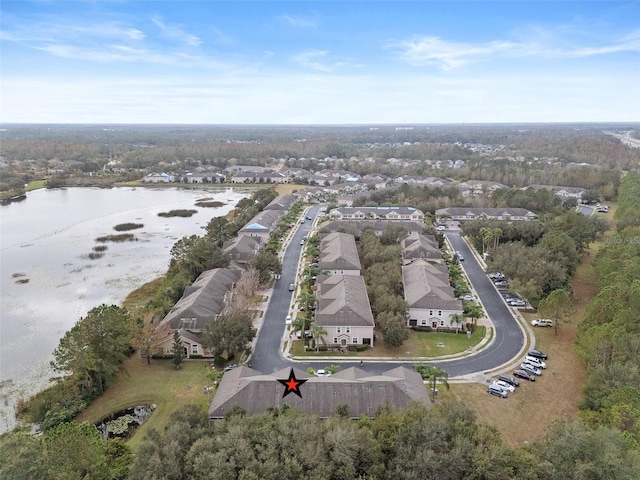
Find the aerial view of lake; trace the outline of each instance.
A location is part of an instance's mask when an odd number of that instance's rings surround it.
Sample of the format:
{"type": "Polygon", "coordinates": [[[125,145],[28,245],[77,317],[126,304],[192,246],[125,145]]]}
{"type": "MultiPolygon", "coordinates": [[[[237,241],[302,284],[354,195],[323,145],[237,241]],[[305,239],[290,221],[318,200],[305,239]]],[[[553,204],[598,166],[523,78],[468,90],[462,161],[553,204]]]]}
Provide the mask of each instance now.
{"type": "Polygon", "coordinates": [[[120,304],[129,292],[166,273],[173,244],[184,236],[204,233],[203,228],[214,217],[227,214],[247,193],[230,189],[205,191],[174,188],[121,187],[112,189],[80,188],[30,191],[26,200],[0,207],[1,242],[0,247],[0,434],[15,426],[14,409],[18,398],[26,398],[48,385],[54,373],[49,365],[53,352],[63,334],[92,308],[101,304],[120,304]],[[115,226],[124,223],[144,224],[142,228],[124,232],[135,235],[135,241],[99,243],[95,238],[121,233],[114,230],[115,226]],[[191,217],[161,217],[157,214],[174,209],[194,209],[198,212],[191,217]],[[221,208],[196,207],[196,200],[206,198],[225,203],[221,208]],[[93,249],[102,245],[107,247],[101,256],[93,249]]]}

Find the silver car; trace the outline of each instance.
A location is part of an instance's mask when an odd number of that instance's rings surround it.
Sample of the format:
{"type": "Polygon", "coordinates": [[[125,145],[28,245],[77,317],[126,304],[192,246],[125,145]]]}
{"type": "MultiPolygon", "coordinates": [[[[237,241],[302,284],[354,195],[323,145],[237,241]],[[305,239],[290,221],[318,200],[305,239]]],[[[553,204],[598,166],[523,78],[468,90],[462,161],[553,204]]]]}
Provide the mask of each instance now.
{"type": "Polygon", "coordinates": [[[533,374],[537,376],[541,376],[542,375],[542,371],[531,364],[527,363],[522,363],[520,366],[521,369],[525,371],[533,374]]]}

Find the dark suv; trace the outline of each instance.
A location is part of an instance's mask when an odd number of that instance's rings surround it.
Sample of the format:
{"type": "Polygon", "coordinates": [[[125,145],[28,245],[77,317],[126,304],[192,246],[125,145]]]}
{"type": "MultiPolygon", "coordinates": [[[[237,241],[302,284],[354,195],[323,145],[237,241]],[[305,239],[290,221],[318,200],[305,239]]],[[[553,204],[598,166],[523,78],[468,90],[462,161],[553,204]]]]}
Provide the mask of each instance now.
{"type": "Polygon", "coordinates": [[[516,378],[506,375],[503,374],[498,376],[498,379],[503,381],[515,387],[519,386],[519,382],[516,378]]]}

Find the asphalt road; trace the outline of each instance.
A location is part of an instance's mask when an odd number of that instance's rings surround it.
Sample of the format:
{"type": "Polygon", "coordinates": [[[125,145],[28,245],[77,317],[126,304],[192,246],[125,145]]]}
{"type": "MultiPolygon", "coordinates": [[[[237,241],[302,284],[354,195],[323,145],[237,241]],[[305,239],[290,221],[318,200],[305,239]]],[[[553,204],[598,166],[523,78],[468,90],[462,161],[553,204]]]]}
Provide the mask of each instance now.
{"type": "MultiPolygon", "coordinates": [[[[511,361],[519,352],[524,342],[524,334],[505,303],[457,231],[445,231],[455,250],[460,251],[465,259],[462,265],[473,287],[481,299],[488,315],[495,327],[493,342],[487,347],[475,354],[463,358],[446,361],[429,362],[446,370],[450,378],[489,370],[511,361]]],[[[318,363],[292,361],[285,358],[281,350],[281,342],[285,329],[285,319],[288,313],[292,294],[289,290],[289,285],[297,282],[296,276],[301,250],[300,240],[312,230],[311,222],[306,220],[305,224],[299,226],[285,252],[281,278],[276,282],[271,300],[267,309],[250,364],[255,369],[264,373],[271,373],[277,370],[291,366],[304,370],[309,366],[318,367],[318,363]]],[[[365,362],[363,369],[370,373],[380,373],[400,365],[411,367],[413,363],[392,362],[365,362]]],[[[333,360],[325,363],[341,365],[343,369],[353,366],[359,366],[359,360],[354,362],[340,362],[333,360]]],[[[308,214],[313,218],[317,215],[320,207],[316,206],[310,209],[308,214]]]]}

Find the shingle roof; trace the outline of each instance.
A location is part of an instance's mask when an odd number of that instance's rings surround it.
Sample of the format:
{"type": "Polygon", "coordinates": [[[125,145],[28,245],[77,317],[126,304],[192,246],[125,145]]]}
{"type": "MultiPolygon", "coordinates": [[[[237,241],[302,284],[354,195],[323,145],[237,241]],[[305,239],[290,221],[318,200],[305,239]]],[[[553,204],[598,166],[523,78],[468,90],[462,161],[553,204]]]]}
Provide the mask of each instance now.
{"type": "Polygon", "coordinates": [[[272,200],[268,205],[264,207],[264,210],[288,210],[298,198],[295,195],[289,194],[287,195],[281,195],[272,200]]]}
{"type": "Polygon", "coordinates": [[[256,237],[252,237],[245,235],[241,235],[235,237],[227,242],[223,246],[223,252],[230,256],[233,260],[240,261],[247,261],[254,255],[256,251],[263,247],[260,238],[256,237]]]}
{"type": "Polygon", "coordinates": [[[445,266],[435,265],[424,260],[418,259],[409,264],[402,267],[403,279],[405,295],[405,300],[409,305],[410,308],[432,308],[452,310],[462,310],[462,303],[460,299],[455,298],[453,290],[449,284],[448,279],[448,273],[445,266]]]}
{"type": "Polygon", "coordinates": [[[315,316],[315,324],[322,326],[373,326],[374,322],[364,280],[361,276],[353,275],[320,275],[317,280],[318,294],[317,292],[318,305],[315,316]]]}
{"type": "Polygon", "coordinates": [[[182,297],[162,320],[161,324],[169,325],[169,329],[176,330],[184,328],[191,330],[201,330],[209,320],[215,319],[218,314],[222,313],[225,307],[225,295],[232,290],[234,285],[241,276],[241,270],[225,268],[204,271],[191,286],[186,287],[182,297]]]}
{"type": "Polygon", "coordinates": [[[434,235],[425,235],[417,233],[409,235],[401,241],[401,244],[403,252],[403,258],[408,259],[420,258],[435,259],[442,259],[442,253],[438,247],[434,235]]]}
{"type": "Polygon", "coordinates": [[[320,246],[320,256],[318,262],[318,266],[320,270],[361,270],[361,265],[358,254],[354,236],[349,234],[336,232],[323,237],[320,246]]]}
{"type": "Polygon", "coordinates": [[[283,398],[284,388],[277,380],[289,378],[290,367],[270,374],[263,374],[247,367],[240,367],[224,374],[215,396],[209,407],[209,418],[213,420],[224,418],[225,414],[238,405],[250,415],[261,413],[272,407],[280,408],[284,405],[325,418],[334,414],[339,405],[348,405],[351,418],[358,418],[362,416],[373,417],[386,405],[401,409],[407,407],[411,401],[415,401],[430,404],[428,393],[419,374],[405,367],[398,367],[387,371],[380,375],[372,375],[354,367],[339,372],[329,377],[316,377],[294,368],[295,378],[308,380],[300,388],[302,398],[295,395],[288,395],[283,398]]]}
{"type": "Polygon", "coordinates": [[[462,215],[477,216],[485,215],[488,217],[496,217],[500,216],[504,217],[508,216],[517,217],[534,216],[533,212],[523,208],[477,208],[455,207],[448,207],[436,211],[436,215],[441,215],[446,214],[454,216],[462,215]]]}
{"type": "Polygon", "coordinates": [[[275,224],[284,213],[284,210],[266,210],[259,213],[250,220],[239,232],[252,232],[256,231],[263,232],[270,232],[275,224]]]}
{"type": "Polygon", "coordinates": [[[399,226],[403,228],[405,232],[422,232],[426,227],[424,223],[418,221],[402,220],[396,220],[392,222],[381,220],[334,220],[323,223],[321,226],[322,230],[346,232],[359,235],[365,227],[370,227],[376,231],[384,231],[388,228],[396,228],[399,226]]]}

